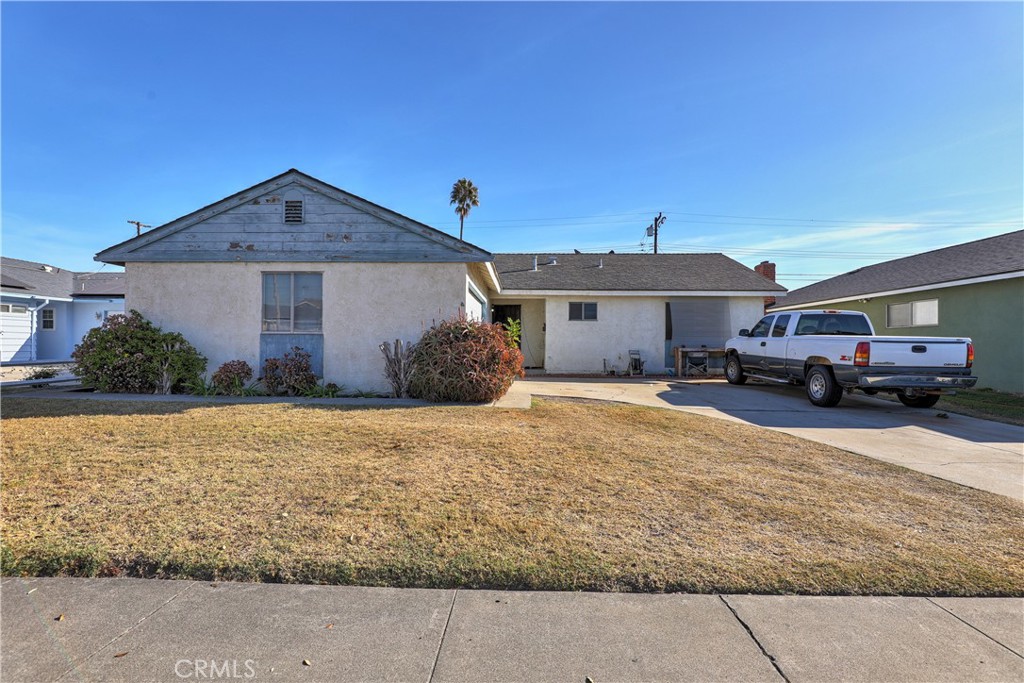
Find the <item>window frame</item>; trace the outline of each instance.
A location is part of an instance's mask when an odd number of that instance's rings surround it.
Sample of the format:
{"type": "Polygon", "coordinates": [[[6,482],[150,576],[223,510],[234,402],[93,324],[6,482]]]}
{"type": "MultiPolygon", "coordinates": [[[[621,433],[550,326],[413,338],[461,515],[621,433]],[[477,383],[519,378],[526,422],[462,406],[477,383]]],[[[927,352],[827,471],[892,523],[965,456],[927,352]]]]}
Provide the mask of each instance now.
{"type": "Polygon", "coordinates": [[[773,324],[776,317],[775,313],[764,317],[756,323],[754,327],[752,327],[749,334],[750,338],[770,338],[773,324]],[[765,323],[765,333],[762,335],[755,334],[761,323],[765,323]]]}
{"type": "Polygon", "coordinates": [[[260,283],[261,305],[260,307],[261,317],[260,324],[261,334],[281,334],[285,335],[308,334],[314,334],[323,335],[324,319],[323,271],[261,271],[260,283]],[[320,279],[321,313],[319,330],[295,330],[295,275],[318,275],[320,279]],[[290,303],[289,330],[265,330],[266,321],[265,312],[266,303],[265,298],[265,278],[269,275],[278,276],[289,275],[290,303]]]}
{"type": "Polygon", "coordinates": [[[885,306],[886,329],[900,329],[918,327],[934,327],[940,325],[939,308],[939,299],[937,298],[890,303],[885,306]],[[891,316],[890,311],[893,306],[910,306],[910,322],[906,325],[895,325],[891,324],[891,316]],[[919,304],[928,304],[934,302],[935,312],[935,318],[934,322],[917,322],[917,316],[916,311],[919,304]]]}
{"type": "Polygon", "coordinates": [[[780,338],[785,337],[789,326],[792,320],[792,314],[778,314],[772,324],[769,338],[780,338]],[[779,329],[780,323],[783,323],[781,329],[781,334],[775,334],[779,329]]]}
{"type": "Polygon", "coordinates": [[[573,322],[594,322],[598,321],[598,302],[594,301],[589,302],[579,301],[570,301],[568,304],[568,321],[573,322]],[[573,306],[576,305],[580,307],[580,317],[576,318],[573,317],[573,306]],[[587,307],[592,305],[593,317],[587,317],[587,307]]]}
{"type": "Polygon", "coordinates": [[[40,315],[40,329],[44,331],[56,331],[56,311],[52,308],[44,308],[39,311],[40,315]],[[47,322],[50,322],[50,327],[45,326],[47,322]],[[47,318],[47,314],[49,314],[49,321],[47,318]]]}

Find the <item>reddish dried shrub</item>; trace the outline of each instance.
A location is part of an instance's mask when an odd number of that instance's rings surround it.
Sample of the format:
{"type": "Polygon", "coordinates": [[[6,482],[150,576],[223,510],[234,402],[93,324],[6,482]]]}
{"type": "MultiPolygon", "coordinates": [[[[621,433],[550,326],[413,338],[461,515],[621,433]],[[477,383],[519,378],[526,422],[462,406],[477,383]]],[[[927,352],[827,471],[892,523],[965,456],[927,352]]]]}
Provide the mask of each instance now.
{"type": "Polygon", "coordinates": [[[501,325],[472,320],[460,315],[435,325],[427,331],[416,345],[413,355],[413,369],[410,390],[412,396],[431,401],[482,402],[496,400],[505,394],[516,377],[524,376],[522,355],[501,325]]]}
{"type": "Polygon", "coordinates": [[[241,395],[246,386],[253,377],[253,371],[250,365],[244,360],[232,360],[221,365],[212,377],[212,381],[219,392],[229,395],[241,395]]]}

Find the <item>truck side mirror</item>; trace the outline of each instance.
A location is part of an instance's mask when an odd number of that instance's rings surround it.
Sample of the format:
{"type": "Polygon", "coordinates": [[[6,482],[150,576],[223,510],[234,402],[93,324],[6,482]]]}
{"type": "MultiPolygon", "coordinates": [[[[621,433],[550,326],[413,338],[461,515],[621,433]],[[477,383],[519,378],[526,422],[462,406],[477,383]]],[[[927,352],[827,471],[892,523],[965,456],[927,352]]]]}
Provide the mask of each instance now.
{"type": "Polygon", "coordinates": [[[738,336],[745,337],[746,337],[750,336],[750,332],[749,329],[744,328],[739,330],[738,336]]]}

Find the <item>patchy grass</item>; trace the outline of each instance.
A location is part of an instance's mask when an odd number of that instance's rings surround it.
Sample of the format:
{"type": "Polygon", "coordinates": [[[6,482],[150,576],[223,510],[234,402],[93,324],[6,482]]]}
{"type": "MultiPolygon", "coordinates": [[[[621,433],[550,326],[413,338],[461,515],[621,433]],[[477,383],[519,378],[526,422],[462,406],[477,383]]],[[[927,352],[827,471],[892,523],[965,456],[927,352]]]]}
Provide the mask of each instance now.
{"type": "Polygon", "coordinates": [[[999,421],[1017,425],[1024,425],[1024,395],[987,389],[960,390],[956,395],[944,395],[935,407],[936,410],[946,410],[974,417],[999,421]]]}
{"type": "Polygon", "coordinates": [[[319,406],[154,404],[9,398],[3,401],[3,561],[5,573],[138,576],[435,587],[837,594],[1024,595],[1024,508],[1013,501],[778,433],[677,412],[621,405],[592,405],[538,401],[530,412],[454,406],[401,409],[343,409],[319,406]]]}
{"type": "MultiPolygon", "coordinates": [[[[931,410],[938,412],[946,411],[983,419],[1024,426],[1024,395],[984,388],[976,389],[958,390],[955,395],[944,394],[931,410]]],[[[895,402],[899,401],[895,395],[881,393],[874,397],[895,402]]]]}

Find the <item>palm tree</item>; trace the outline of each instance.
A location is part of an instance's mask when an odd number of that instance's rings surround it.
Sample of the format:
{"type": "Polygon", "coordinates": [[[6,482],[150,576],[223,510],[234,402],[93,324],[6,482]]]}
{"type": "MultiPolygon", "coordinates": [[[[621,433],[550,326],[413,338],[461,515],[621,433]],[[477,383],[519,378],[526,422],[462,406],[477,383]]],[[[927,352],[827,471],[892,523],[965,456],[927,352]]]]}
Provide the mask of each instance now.
{"type": "Polygon", "coordinates": [[[453,184],[450,196],[450,204],[456,205],[455,212],[460,218],[460,241],[463,237],[463,226],[465,217],[470,213],[472,207],[479,206],[478,195],[478,189],[470,179],[462,178],[453,184]]]}

